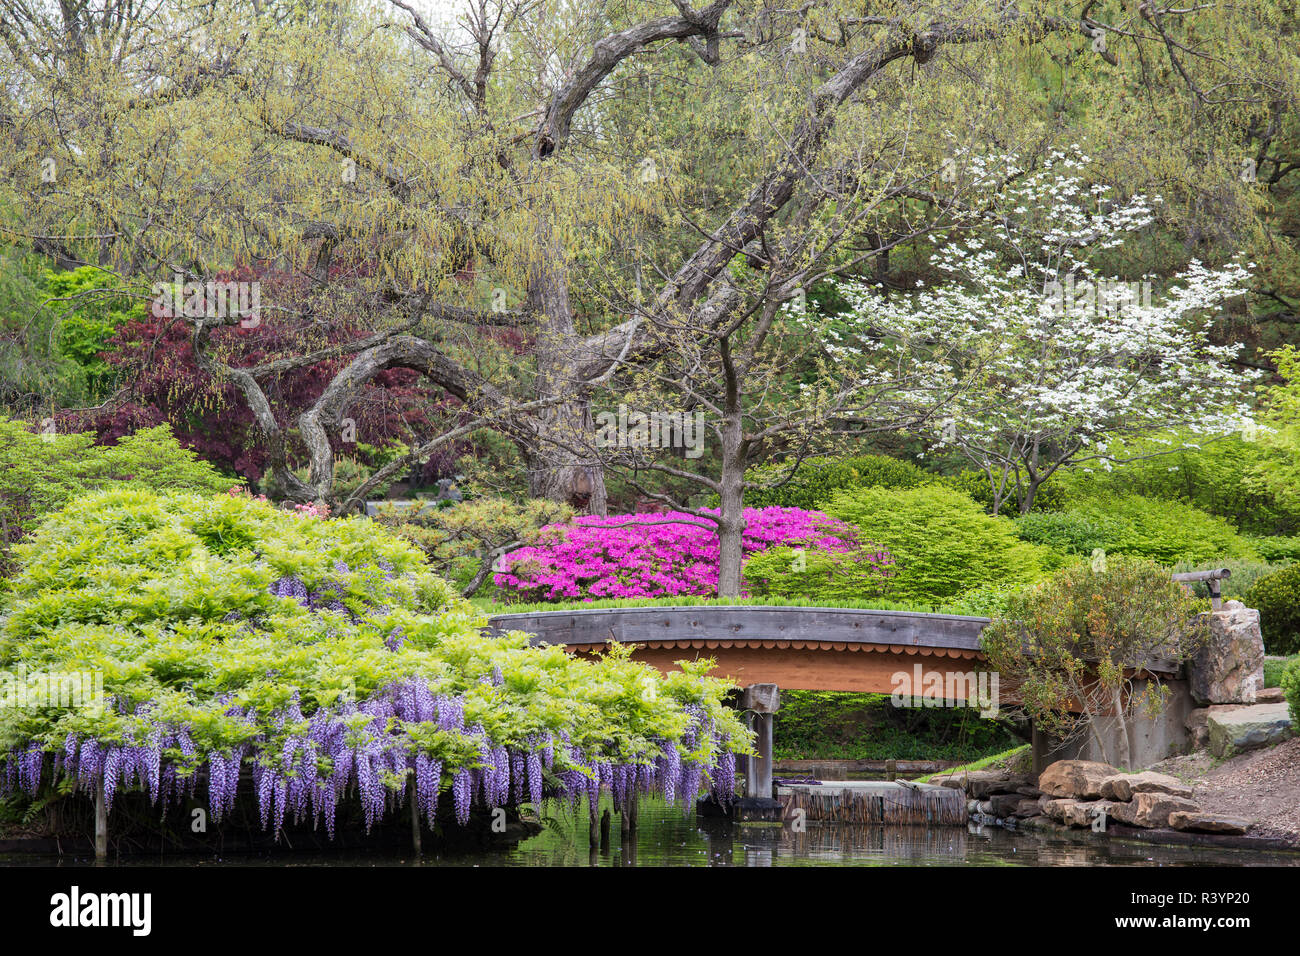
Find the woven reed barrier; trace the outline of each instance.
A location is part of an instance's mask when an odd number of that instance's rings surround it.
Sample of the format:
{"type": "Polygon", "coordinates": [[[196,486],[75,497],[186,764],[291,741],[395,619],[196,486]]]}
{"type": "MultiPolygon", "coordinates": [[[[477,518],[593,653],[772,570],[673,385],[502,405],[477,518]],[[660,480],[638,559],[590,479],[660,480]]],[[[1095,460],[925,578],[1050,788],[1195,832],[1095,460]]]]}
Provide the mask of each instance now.
{"type": "Polygon", "coordinates": [[[831,785],[813,786],[795,786],[778,788],[777,799],[784,805],[784,815],[788,819],[796,815],[796,811],[802,810],[804,819],[829,823],[949,826],[964,826],[968,819],[966,798],[963,791],[950,788],[915,788],[901,785],[889,788],[837,787],[831,785]]]}

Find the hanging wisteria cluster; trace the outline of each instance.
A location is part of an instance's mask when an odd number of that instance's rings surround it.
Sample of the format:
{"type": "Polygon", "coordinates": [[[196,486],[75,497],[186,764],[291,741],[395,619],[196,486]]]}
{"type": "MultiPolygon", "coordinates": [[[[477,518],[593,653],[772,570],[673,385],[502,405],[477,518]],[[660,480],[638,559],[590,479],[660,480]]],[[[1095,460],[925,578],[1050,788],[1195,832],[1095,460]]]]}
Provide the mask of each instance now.
{"type": "MultiPolygon", "coordinates": [[[[225,753],[198,754],[187,730],[152,720],[145,709],[137,712],[147,730],[137,741],[113,746],[69,734],[61,751],[51,754],[38,744],[9,752],[3,781],[6,792],[20,791],[34,796],[48,776],[72,778],[77,790],[93,795],[101,789],[109,811],[118,793],[139,787],[155,805],[198,798],[200,781],[206,778],[207,802],[213,821],[219,821],[234,809],[241,779],[248,775],[264,828],[279,833],[285,824],[323,826],[333,839],[339,804],[354,796],[361,802],[367,833],[377,821],[405,804],[411,792],[389,782],[413,779],[416,805],[430,827],[434,826],[441,792],[448,789],[457,823],[467,824],[474,804],[492,808],[528,802],[538,806],[548,797],[565,797],[576,810],[585,796],[594,818],[602,787],[611,793],[615,810],[621,812],[632,794],[658,794],[690,811],[706,777],[716,798],[726,805],[733,797],[735,757],[701,708],[687,708],[694,720],[681,742],[659,741],[658,757],[627,762],[578,748],[562,738],[536,738],[525,749],[495,743],[479,725],[464,726],[464,699],[433,694],[427,682],[413,678],[361,703],[348,702],[336,708],[321,708],[305,718],[296,699],[273,719],[275,729],[305,725],[303,732],[289,734],[275,753],[265,735],[225,753]],[[403,726],[424,723],[464,738],[478,758],[461,766],[444,766],[443,760],[415,749],[403,726]],[[684,757],[704,742],[711,743],[712,765],[684,757]],[[180,762],[163,760],[168,750],[180,751],[180,762]],[[358,732],[355,714],[369,717],[358,732]]],[[[254,716],[233,706],[226,714],[255,726],[254,716]]]]}
{"type": "MultiPolygon", "coordinates": [[[[36,742],[9,751],[1,781],[5,789],[35,795],[44,782],[70,778],[79,792],[102,795],[109,811],[119,793],[141,789],[155,806],[201,797],[204,788],[212,820],[219,822],[234,809],[242,781],[256,802],[263,828],[278,834],[286,825],[323,827],[333,839],[340,806],[352,798],[360,802],[366,830],[413,799],[420,815],[433,827],[441,798],[450,797],[455,822],[465,826],[475,805],[492,808],[565,797],[575,809],[585,796],[594,819],[602,789],[610,791],[615,808],[621,811],[633,793],[657,794],[689,811],[706,782],[724,805],[733,798],[735,759],[728,740],[701,706],[685,705],[690,726],[680,740],[657,739],[647,753],[623,756],[575,745],[567,735],[535,735],[522,745],[493,740],[481,724],[466,725],[466,697],[440,692],[427,680],[414,676],[388,685],[362,702],[346,699],[304,715],[298,695],[268,720],[226,699],[225,716],[248,726],[245,745],[201,754],[188,728],[161,720],[150,703],[135,706],[130,740],[108,744],[88,735],[68,734],[58,752],[36,742]],[[432,749],[420,745],[435,728],[441,745],[432,749]]],[[[341,612],[358,619],[342,602],[347,589],[335,580],[310,588],[296,577],[281,577],[268,588],[274,596],[292,598],[311,612],[341,612]]],[[[383,645],[396,654],[405,637],[395,628],[383,645]]],[[[504,677],[497,667],[481,680],[500,687],[504,677]]],[[[350,571],[340,560],[333,566],[340,576],[350,571]]],[[[388,579],[393,569],[380,561],[379,568],[388,579]]],[[[376,606],[366,610],[366,617],[388,610],[376,606]]]]}

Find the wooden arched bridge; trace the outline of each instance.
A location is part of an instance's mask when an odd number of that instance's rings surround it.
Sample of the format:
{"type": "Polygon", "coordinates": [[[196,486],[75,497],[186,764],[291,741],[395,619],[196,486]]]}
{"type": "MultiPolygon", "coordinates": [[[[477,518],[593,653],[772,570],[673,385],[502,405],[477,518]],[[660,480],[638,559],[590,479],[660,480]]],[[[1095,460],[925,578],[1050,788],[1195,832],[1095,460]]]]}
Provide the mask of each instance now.
{"type": "MultiPolygon", "coordinates": [[[[794,606],[705,605],[575,609],[494,615],[490,620],[491,631],[527,631],[535,644],[562,645],[575,654],[595,654],[614,642],[633,645],[633,658],[670,673],[682,659],[712,658],[714,675],[729,678],[745,690],[740,705],[751,714],[759,755],[747,768],[747,793],[767,793],[770,789],[772,715],[779,706],[778,688],[914,695],[913,700],[931,695],[925,680],[941,679],[937,694],[948,707],[959,701],[984,708],[990,683],[974,677],[980,671],[989,676],[979,640],[989,618],[922,612],[794,606]],[[907,689],[900,690],[900,675],[908,675],[907,689]]],[[[1164,717],[1154,720],[1138,719],[1097,732],[1097,737],[1125,733],[1131,754],[1148,756],[1147,763],[1163,758],[1186,734],[1184,718],[1191,708],[1190,697],[1175,661],[1149,660],[1134,677],[1157,677],[1176,691],[1164,717]]],[[[1043,763],[1051,753],[1070,757],[1034,731],[1035,765],[1043,763]]],[[[992,682],[992,702],[1014,700],[1014,688],[992,682]]],[[[1107,759],[1104,753],[1090,759],[1107,759]]]]}
{"type": "Polygon", "coordinates": [[[576,609],[496,615],[490,621],[495,631],[521,630],[534,635],[534,643],[559,644],[578,654],[602,651],[611,641],[634,645],[633,657],[665,671],[676,670],[676,660],[712,657],[715,675],[732,678],[738,685],[773,684],[784,688],[889,693],[895,689],[894,674],[912,671],[918,662],[926,670],[974,670],[983,662],[978,639],[988,618],[900,611],[783,606],[711,605],[701,606],[576,609]]]}

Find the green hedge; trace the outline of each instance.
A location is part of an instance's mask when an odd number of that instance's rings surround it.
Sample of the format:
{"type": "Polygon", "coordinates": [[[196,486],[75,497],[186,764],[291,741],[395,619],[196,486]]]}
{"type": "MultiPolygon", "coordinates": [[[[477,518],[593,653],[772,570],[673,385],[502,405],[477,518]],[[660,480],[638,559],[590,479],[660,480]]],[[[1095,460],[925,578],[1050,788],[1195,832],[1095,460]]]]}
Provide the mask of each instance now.
{"type": "Polygon", "coordinates": [[[1088,499],[1079,501],[1064,511],[1025,515],[1016,521],[1018,533],[1023,540],[1043,545],[1063,554],[1088,554],[1099,548],[1111,553],[1148,557],[1170,565],[1182,560],[1220,562],[1230,559],[1259,559],[1250,541],[1241,535],[1224,519],[1206,513],[1184,503],[1135,496],[1088,499]]]}
{"type": "Polygon", "coordinates": [[[1289,705],[1289,709],[1294,727],[1300,728],[1300,656],[1289,663],[1282,677],[1281,685],[1289,705]]]}
{"type": "Polygon", "coordinates": [[[939,477],[908,462],[882,455],[866,455],[843,458],[817,457],[805,460],[790,479],[778,487],[762,487],[780,481],[790,469],[788,464],[774,463],[751,469],[746,475],[746,481],[753,485],[745,490],[745,506],[758,508],[776,506],[812,509],[822,500],[841,489],[863,487],[911,488],[937,481],[939,477]]]}
{"type": "Polygon", "coordinates": [[[1052,565],[1052,557],[1046,549],[1018,540],[1015,524],[1005,518],[987,515],[970,496],[944,486],[932,484],[906,489],[868,488],[840,491],[819,504],[824,512],[859,526],[862,539],[889,550],[896,564],[883,592],[886,597],[898,600],[943,601],[976,589],[1018,587],[1041,578],[1052,565]]]}
{"type": "Polygon", "coordinates": [[[1259,610],[1262,633],[1266,649],[1270,654],[1288,654],[1300,651],[1300,564],[1289,566],[1257,580],[1247,594],[1245,603],[1259,610]]]}
{"type": "Polygon", "coordinates": [[[1251,546],[1266,560],[1270,562],[1283,562],[1300,561],[1300,536],[1279,536],[1275,537],[1255,538],[1250,540],[1251,546]]]}

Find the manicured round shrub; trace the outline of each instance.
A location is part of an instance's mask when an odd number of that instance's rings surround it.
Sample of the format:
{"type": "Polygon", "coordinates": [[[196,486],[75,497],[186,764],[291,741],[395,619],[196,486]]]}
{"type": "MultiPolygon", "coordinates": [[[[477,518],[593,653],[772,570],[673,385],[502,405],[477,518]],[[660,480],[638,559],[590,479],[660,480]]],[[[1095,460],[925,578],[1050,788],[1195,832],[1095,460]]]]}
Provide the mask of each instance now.
{"type": "MultiPolygon", "coordinates": [[[[538,535],[538,544],[511,552],[503,560],[504,570],[495,575],[495,582],[509,599],[523,601],[717,595],[719,547],[715,524],[693,514],[677,513],[580,517],[567,524],[546,526],[538,535]]],[[[818,512],[798,508],[745,509],[744,553],[749,554],[780,545],[792,545],[827,551],[849,551],[857,547],[853,529],[818,512]]]]}
{"type": "Polygon", "coordinates": [[[856,526],[861,538],[885,550],[893,557],[893,571],[885,582],[884,596],[897,600],[943,601],[979,587],[1024,585],[1041,577],[1050,564],[1047,549],[1019,540],[1014,523],[1000,516],[990,516],[969,496],[944,486],[931,484],[908,489],[869,488],[840,491],[822,504],[826,513],[856,526]]]}
{"type": "Polygon", "coordinates": [[[1300,652],[1300,564],[1289,566],[1257,580],[1245,597],[1246,604],[1259,610],[1261,630],[1266,649],[1270,654],[1288,654],[1300,652]]]}
{"type": "Polygon", "coordinates": [[[263,826],[277,833],[289,820],[333,832],[338,809],[359,800],[366,827],[412,800],[432,826],[440,802],[463,825],[474,803],[493,806],[588,795],[593,812],[603,782],[620,802],[633,787],[692,805],[703,781],[715,781],[724,799],[733,781],[735,751],[748,749],[748,734],[722,702],[728,682],[704,676],[710,662],[690,662],[666,678],[621,650],[594,662],[574,657],[560,647],[530,648],[528,635],[483,636],[484,617],[431,572],[418,549],[363,518],[327,519],[280,510],[246,496],[157,495],[128,489],[83,497],[45,521],[31,542],[21,545],[0,628],[0,672],[98,675],[103,697],[0,707],[0,788],[53,799],[74,789],[113,800],[131,789],[156,806],[192,796],[200,780],[214,821],[232,811],[240,780],[250,779],[263,826]]]}
{"type": "Polygon", "coordinates": [[[788,474],[790,465],[778,461],[746,472],[746,480],[752,486],[745,489],[745,502],[754,507],[777,506],[810,509],[836,491],[844,488],[873,487],[911,488],[939,480],[939,476],[927,472],[912,463],[882,455],[865,455],[842,458],[830,457],[815,457],[804,460],[785,484],[775,485],[788,474]]]}

